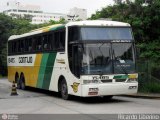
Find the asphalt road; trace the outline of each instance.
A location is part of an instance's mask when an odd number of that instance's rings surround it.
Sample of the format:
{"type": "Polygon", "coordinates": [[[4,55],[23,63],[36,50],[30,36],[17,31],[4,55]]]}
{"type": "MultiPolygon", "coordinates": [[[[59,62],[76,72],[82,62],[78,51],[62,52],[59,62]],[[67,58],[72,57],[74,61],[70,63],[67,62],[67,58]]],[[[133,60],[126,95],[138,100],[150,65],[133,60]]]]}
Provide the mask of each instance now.
{"type": "Polygon", "coordinates": [[[96,114],[149,114],[160,114],[160,100],[156,99],[150,99],[134,98],[118,96],[115,96],[110,100],[109,101],[99,97],[93,98],[86,98],[74,97],[73,96],[71,100],[64,100],[59,97],[57,93],[30,88],[29,89],[24,91],[22,90],[17,90],[17,91],[19,95],[17,96],[10,96],[11,90],[11,83],[9,83],[7,79],[0,79],[0,114],[5,114],[3,113],[12,114],[64,114],[92,114],[93,116],[96,114]]]}

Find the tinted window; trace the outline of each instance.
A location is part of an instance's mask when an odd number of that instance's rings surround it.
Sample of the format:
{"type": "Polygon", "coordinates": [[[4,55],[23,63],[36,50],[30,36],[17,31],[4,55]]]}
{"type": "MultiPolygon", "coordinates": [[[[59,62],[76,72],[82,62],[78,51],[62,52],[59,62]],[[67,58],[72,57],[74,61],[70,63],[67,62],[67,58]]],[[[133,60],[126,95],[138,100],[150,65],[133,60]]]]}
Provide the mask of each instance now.
{"type": "Polygon", "coordinates": [[[17,45],[18,51],[16,52],[20,53],[24,51],[24,40],[22,39],[17,41],[16,40],[17,43],[17,45]]]}
{"type": "Polygon", "coordinates": [[[12,43],[10,42],[8,42],[8,53],[11,54],[12,52],[12,43]]]}
{"type": "Polygon", "coordinates": [[[51,45],[52,40],[51,42],[52,38],[52,35],[50,34],[46,34],[48,35],[44,35],[42,36],[43,46],[43,50],[51,50],[52,48],[52,43],[51,45]]]}
{"type": "Polygon", "coordinates": [[[131,28],[127,28],[111,27],[112,28],[108,27],[109,28],[101,27],[83,27],[85,28],[81,28],[81,32],[82,40],[129,40],[133,39],[132,37],[131,28]]]}
{"type": "Polygon", "coordinates": [[[65,48],[65,30],[58,30],[60,31],[56,31],[48,32],[44,33],[31,36],[24,38],[19,39],[10,41],[8,43],[8,53],[11,54],[23,54],[42,52],[47,52],[51,51],[64,50],[65,48]]]}
{"type": "Polygon", "coordinates": [[[70,27],[69,29],[69,33],[68,40],[69,42],[77,40],[79,40],[79,31],[78,27],[70,27]]]}
{"type": "Polygon", "coordinates": [[[33,37],[33,43],[34,41],[33,45],[33,49],[36,51],[41,51],[42,49],[42,37],[38,36],[34,36],[36,37],[33,37]]]}
{"type": "Polygon", "coordinates": [[[63,50],[65,49],[65,31],[58,31],[54,33],[54,37],[56,49],[63,50]]]}
{"type": "Polygon", "coordinates": [[[16,53],[17,51],[16,47],[17,49],[16,45],[16,41],[12,42],[12,53],[16,53]]]}
{"type": "Polygon", "coordinates": [[[30,38],[26,38],[25,41],[25,51],[28,52],[32,51],[32,39],[30,38]]]}
{"type": "Polygon", "coordinates": [[[65,31],[61,31],[63,32],[60,32],[60,49],[64,49],[65,47],[65,31]]]}

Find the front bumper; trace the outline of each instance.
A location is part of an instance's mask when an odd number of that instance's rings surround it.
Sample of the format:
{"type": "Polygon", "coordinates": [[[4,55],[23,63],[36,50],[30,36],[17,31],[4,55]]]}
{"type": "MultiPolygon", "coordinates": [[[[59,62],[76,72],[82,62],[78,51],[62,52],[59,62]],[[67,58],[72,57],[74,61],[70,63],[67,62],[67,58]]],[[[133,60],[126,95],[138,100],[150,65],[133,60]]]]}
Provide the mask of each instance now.
{"type": "Polygon", "coordinates": [[[82,87],[81,89],[82,91],[81,94],[82,92],[81,96],[83,97],[96,96],[100,96],[115,95],[128,94],[132,94],[137,93],[138,87],[138,82],[133,83],[129,83],[123,82],[125,83],[109,83],[103,84],[105,83],[101,84],[84,84],[80,87],[82,87]]]}

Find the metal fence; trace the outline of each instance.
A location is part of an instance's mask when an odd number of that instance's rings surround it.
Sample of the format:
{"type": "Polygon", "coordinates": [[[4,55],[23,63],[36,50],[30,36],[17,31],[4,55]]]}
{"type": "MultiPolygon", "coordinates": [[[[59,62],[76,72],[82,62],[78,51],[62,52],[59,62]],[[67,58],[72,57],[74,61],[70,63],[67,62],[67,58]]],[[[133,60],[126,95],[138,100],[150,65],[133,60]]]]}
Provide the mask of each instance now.
{"type": "Polygon", "coordinates": [[[138,60],[137,63],[137,70],[139,77],[138,79],[139,83],[139,92],[157,93],[160,93],[160,62],[157,61],[157,62],[150,60],[138,60]]]}

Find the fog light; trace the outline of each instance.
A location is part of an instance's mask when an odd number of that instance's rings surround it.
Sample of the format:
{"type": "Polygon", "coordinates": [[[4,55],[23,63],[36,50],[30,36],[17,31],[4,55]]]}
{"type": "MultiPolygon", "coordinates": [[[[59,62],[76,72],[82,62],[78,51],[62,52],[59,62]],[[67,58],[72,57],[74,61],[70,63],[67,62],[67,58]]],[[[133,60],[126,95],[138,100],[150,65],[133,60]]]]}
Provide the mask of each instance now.
{"type": "Polygon", "coordinates": [[[137,79],[135,78],[130,78],[126,81],[129,82],[137,82],[137,79]]]}
{"type": "Polygon", "coordinates": [[[136,89],[138,87],[136,86],[129,86],[129,89],[136,89]]]}

